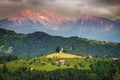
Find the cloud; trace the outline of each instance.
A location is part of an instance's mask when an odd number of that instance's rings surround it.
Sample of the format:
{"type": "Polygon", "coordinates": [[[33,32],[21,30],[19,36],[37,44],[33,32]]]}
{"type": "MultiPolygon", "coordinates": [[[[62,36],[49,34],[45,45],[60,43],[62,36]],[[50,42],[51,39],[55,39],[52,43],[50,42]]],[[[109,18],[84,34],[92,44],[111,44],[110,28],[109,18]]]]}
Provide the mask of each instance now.
{"type": "Polygon", "coordinates": [[[13,14],[14,14],[20,10],[23,9],[22,1],[20,0],[0,0],[0,18],[4,18],[13,14]]]}
{"type": "Polygon", "coordinates": [[[26,6],[33,6],[31,7],[41,5],[39,6],[44,5],[45,5],[46,1],[45,3],[45,0],[22,0],[23,4],[26,6]]]}
{"type": "Polygon", "coordinates": [[[39,11],[43,9],[45,9],[49,11],[52,11],[60,15],[60,16],[67,17],[77,17],[83,14],[90,15],[99,16],[109,18],[113,18],[111,19],[118,18],[120,16],[119,11],[120,13],[120,1],[116,0],[0,0],[0,18],[1,18],[14,14],[19,11],[25,9],[33,9],[35,11],[39,11]]]}
{"type": "Polygon", "coordinates": [[[101,3],[102,3],[110,5],[120,5],[120,0],[97,0],[101,3]]]}
{"type": "Polygon", "coordinates": [[[21,0],[0,0],[0,6],[14,6],[21,5],[21,0]]]}

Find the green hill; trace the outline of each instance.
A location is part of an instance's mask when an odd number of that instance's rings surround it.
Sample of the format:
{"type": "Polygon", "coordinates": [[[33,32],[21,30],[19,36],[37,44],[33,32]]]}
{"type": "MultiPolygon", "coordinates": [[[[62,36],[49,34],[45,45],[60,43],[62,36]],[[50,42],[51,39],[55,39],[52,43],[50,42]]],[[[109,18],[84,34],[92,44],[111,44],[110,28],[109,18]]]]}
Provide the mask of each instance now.
{"type": "MultiPolygon", "coordinates": [[[[60,54],[60,55],[57,53],[53,53],[55,54],[52,54],[45,56],[35,58],[23,59],[17,59],[6,63],[7,68],[11,71],[13,72],[14,71],[21,67],[27,67],[29,69],[41,70],[44,71],[42,70],[50,71],[58,69],[61,69],[74,68],[75,65],[82,66],[77,68],[82,69],[90,69],[90,64],[94,62],[93,59],[88,59],[84,57],[80,56],[74,55],[63,53],[60,54]],[[53,62],[59,61],[57,62],[61,61],[60,60],[64,60],[65,62],[64,64],[58,63],[59,64],[53,62]],[[60,56],[60,58],[52,58],[52,56],[60,56]]],[[[0,68],[2,68],[3,64],[0,64],[0,68]]]]}
{"type": "Polygon", "coordinates": [[[40,55],[45,55],[50,53],[54,53],[56,49],[56,47],[63,47],[66,51],[68,53],[82,55],[89,55],[101,57],[107,56],[105,57],[120,57],[120,52],[119,50],[120,44],[116,43],[101,41],[90,40],[88,39],[76,37],[71,37],[67,38],[58,36],[52,36],[47,34],[43,32],[37,32],[29,34],[18,34],[12,31],[1,29],[0,30],[0,54],[1,56],[4,55],[14,54],[23,57],[36,57],[40,55]]]}
{"type": "MultiPolygon", "coordinates": [[[[47,56],[43,56],[41,57],[34,58],[22,59],[17,59],[12,61],[6,62],[4,62],[0,63],[0,80],[35,80],[33,79],[37,80],[41,79],[48,80],[105,80],[111,80],[116,79],[114,80],[119,80],[120,78],[120,67],[119,62],[120,64],[120,59],[113,60],[113,59],[94,58],[47,58],[47,56]],[[60,62],[60,61],[64,61],[64,64],[60,62]],[[109,79],[111,78],[109,77],[113,78],[114,79],[109,79]],[[114,77],[111,77],[112,76],[114,77]]],[[[68,55],[70,54],[66,54],[64,55],[68,55]]],[[[51,54],[54,55],[56,55],[55,54],[51,54]]],[[[59,53],[55,53],[57,54],[59,53]]],[[[49,54],[48,56],[50,56],[49,54]]]]}

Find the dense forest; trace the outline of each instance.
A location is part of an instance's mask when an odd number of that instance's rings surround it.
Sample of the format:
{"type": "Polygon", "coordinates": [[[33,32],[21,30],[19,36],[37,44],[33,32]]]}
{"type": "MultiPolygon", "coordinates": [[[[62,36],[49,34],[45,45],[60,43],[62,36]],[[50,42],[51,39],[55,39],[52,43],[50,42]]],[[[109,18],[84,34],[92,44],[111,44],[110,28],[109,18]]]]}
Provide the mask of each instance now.
{"type": "Polygon", "coordinates": [[[18,55],[22,57],[35,57],[39,55],[47,54],[55,52],[57,46],[58,47],[63,47],[67,53],[69,53],[81,55],[89,55],[101,57],[120,57],[120,43],[116,43],[103,41],[90,40],[85,38],[73,37],[66,38],[58,36],[51,36],[43,32],[37,32],[29,34],[18,34],[12,31],[1,29],[0,30],[0,54],[1,56],[6,55],[13,54],[18,55]]]}
{"type": "Polygon", "coordinates": [[[109,60],[104,59],[100,60],[94,62],[96,63],[92,63],[90,66],[91,69],[78,69],[77,65],[76,67],[75,65],[74,68],[63,69],[59,69],[50,71],[42,70],[38,70],[32,69],[32,70],[27,67],[21,67],[14,71],[10,71],[7,66],[5,62],[2,67],[1,69],[0,67],[0,80],[120,80],[120,59],[116,60],[109,60]]]}

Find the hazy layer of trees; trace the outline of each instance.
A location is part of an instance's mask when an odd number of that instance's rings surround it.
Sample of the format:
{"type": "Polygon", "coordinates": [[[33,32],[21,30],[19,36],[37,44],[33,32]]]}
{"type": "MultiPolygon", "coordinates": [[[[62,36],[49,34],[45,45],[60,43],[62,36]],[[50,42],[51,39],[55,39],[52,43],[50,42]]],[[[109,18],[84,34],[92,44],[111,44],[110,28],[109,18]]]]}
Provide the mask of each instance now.
{"type": "Polygon", "coordinates": [[[24,57],[34,57],[40,55],[56,52],[55,51],[58,46],[64,48],[66,52],[81,55],[90,55],[102,57],[119,57],[120,55],[120,44],[108,42],[103,41],[103,42],[92,40],[85,39],[76,37],[65,38],[56,36],[51,36],[42,32],[37,32],[30,34],[16,34],[15,32],[2,29],[0,29],[0,54],[1,56],[5,54],[15,54],[24,57]]]}

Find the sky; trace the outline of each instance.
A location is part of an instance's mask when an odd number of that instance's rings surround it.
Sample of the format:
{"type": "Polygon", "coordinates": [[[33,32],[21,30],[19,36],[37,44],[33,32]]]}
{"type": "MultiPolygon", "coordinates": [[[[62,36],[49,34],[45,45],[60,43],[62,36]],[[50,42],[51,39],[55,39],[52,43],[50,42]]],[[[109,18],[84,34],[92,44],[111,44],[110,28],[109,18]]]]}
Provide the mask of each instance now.
{"type": "Polygon", "coordinates": [[[17,13],[18,12],[22,10],[28,9],[32,9],[34,11],[39,12],[41,10],[45,9],[49,11],[53,12],[63,17],[79,17],[81,15],[89,15],[103,17],[113,19],[120,19],[120,0],[0,0],[0,19],[2,19],[6,17],[10,16],[17,13]]]}

